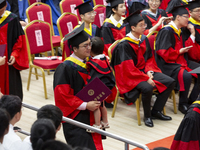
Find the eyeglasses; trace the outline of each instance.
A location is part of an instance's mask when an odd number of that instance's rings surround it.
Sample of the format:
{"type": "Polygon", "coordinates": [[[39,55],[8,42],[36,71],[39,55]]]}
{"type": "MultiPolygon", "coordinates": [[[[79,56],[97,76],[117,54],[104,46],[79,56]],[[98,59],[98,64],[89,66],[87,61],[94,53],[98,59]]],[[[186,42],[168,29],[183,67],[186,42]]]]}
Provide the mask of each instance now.
{"type": "Polygon", "coordinates": [[[149,0],[149,2],[156,3],[160,3],[160,0],[149,0]]]}
{"type": "Polygon", "coordinates": [[[92,46],[92,42],[91,42],[87,44],[82,45],[84,46],[80,46],[78,47],[83,47],[87,49],[91,48],[92,46]]]}
{"type": "Polygon", "coordinates": [[[91,12],[85,13],[90,16],[95,16],[97,12],[93,11],[91,12]]]}
{"type": "Polygon", "coordinates": [[[196,10],[191,12],[193,12],[200,13],[200,9],[196,10]]]}
{"type": "Polygon", "coordinates": [[[188,16],[181,16],[187,19],[190,17],[188,16]]]}
{"type": "Polygon", "coordinates": [[[137,25],[141,28],[146,28],[147,26],[146,22],[145,24],[143,24],[137,25]]]}

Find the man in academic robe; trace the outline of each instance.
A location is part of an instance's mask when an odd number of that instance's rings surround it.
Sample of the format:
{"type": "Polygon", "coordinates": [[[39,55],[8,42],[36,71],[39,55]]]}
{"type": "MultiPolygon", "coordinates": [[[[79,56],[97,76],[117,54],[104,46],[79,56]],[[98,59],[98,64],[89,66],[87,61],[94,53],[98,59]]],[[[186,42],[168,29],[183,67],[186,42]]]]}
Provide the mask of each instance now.
{"type": "MultiPolygon", "coordinates": [[[[73,52],[65,61],[58,66],[55,72],[54,77],[54,89],[55,103],[62,111],[64,116],[89,125],[94,125],[94,118],[93,111],[97,109],[100,105],[100,102],[96,101],[85,102],[76,96],[76,95],[86,84],[88,76],[88,72],[85,64],[86,58],[90,56],[91,46],[91,42],[87,34],[84,30],[84,23],[78,28],[77,28],[67,35],[66,35],[65,39],[68,40],[72,48],[73,52]]],[[[88,148],[92,150],[103,150],[102,144],[101,135],[96,133],[89,133],[84,129],[68,123],[63,123],[63,129],[65,137],[67,143],[73,147],[79,146],[88,148]]]]}
{"type": "MultiPolygon", "coordinates": [[[[189,22],[189,24],[193,25],[195,29],[195,42],[188,52],[188,57],[189,59],[194,61],[200,63],[200,1],[198,0],[190,2],[189,1],[189,5],[188,7],[190,15],[189,22]]],[[[183,31],[183,41],[186,41],[189,37],[191,33],[190,32],[187,28],[184,28],[183,31]]]]}
{"type": "Polygon", "coordinates": [[[1,15],[0,22],[0,45],[6,44],[6,48],[5,51],[4,56],[6,56],[6,63],[0,67],[1,72],[0,77],[0,88],[2,93],[8,95],[8,94],[17,95],[22,99],[23,98],[22,87],[21,79],[20,74],[20,70],[26,69],[29,68],[28,57],[26,46],[25,36],[22,28],[19,22],[19,21],[18,17],[14,14],[8,11],[5,11],[7,4],[6,5],[6,0],[0,0],[0,17],[1,15]]]}
{"type": "Polygon", "coordinates": [[[197,84],[197,75],[195,74],[190,74],[187,72],[200,66],[198,63],[188,60],[188,56],[187,53],[193,45],[195,41],[195,31],[193,25],[189,24],[188,23],[189,14],[184,5],[180,5],[173,8],[171,12],[173,16],[173,21],[171,21],[169,25],[164,26],[159,32],[156,38],[156,52],[155,56],[158,66],[162,71],[164,73],[169,76],[170,76],[176,80],[176,90],[179,90],[179,105],[178,109],[184,114],[185,114],[190,103],[191,103],[197,99],[200,90],[197,84]],[[191,33],[189,38],[185,41],[184,46],[183,43],[181,29],[179,29],[183,27],[187,27],[189,29],[191,33]],[[192,76],[196,77],[195,78],[195,81],[194,86],[190,95],[188,99],[188,94],[189,90],[192,80],[192,76]]]}
{"type": "Polygon", "coordinates": [[[125,19],[130,24],[131,32],[126,35],[126,37],[121,40],[117,45],[113,51],[112,59],[111,61],[111,65],[114,69],[115,73],[117,87],[118,87],[120,94],[124,94],[124,99],[131,102],[135,102],[141,92],[142,96],[142,101],[144,112],[144,119],[145,125],[149,127],[154,127],[152,119],[169,120],[173,119],[172,118],[161,113],[166,102],[175,84],[174,80],[166,75],[162,74],[160,70],[157,66],[153,57],[149,43],[147,37],[143,34],[145,30],[145,24],[144,19],[140,16],[140,11],[136,11],[125,19]],[[152,109],[151,109],[150,103],[153,91],[154,88],[158,90],[157,99],[152,109]]]}

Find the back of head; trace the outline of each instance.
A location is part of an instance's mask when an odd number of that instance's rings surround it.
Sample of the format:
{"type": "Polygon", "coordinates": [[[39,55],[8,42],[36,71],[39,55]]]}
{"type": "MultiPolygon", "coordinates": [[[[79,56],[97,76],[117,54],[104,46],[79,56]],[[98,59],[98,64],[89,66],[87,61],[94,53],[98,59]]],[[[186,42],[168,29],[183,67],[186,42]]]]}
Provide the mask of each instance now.
{"type": "Polygon", "coordinates": [[[42,144],[46,141],[52,139],[52,140],[56,138],[55,137],[56,132],[55,127],[53,123],[50,119],[39,119],[37,120],[33,123],[33,124],[31,128],[31,136],[30,138],[32,145],[33,150],[40,150],[42,144]]]}
{"type": "Polygon", "coordinates": [[[42,145],[41,150],[72,150],[71,146],[68,145],[62,142],[54,140],[49,140],[47,141],[42,145]]]}
{"type": "Polygon", "coordinates": [[[2,108],[6,110],[9,114],[11,119],[16,115],[14,114],[16,114],[21,111],[22,103],[21,99],[17,96],[11,95],[4,95],[0,100],[0,108],[2,108]]]}
{"type": "Polygon", "coordinates": [[[63,113],[62,112],[57,106],[50,104],[48,105],[46,105],[40,108],[37,113],[37,119],[41,119],[44,118],[52,120],[54,124],[56,129],[58,129],[59,126],[62,120],[63,113]]]}
{"type": "Polygon", "coordinates": [[[158,147],[156,148],[152,149],[154,150],[170,150],[170,149],[163,147],[158,147]]]}
{"type": "Polygon", "coordinates": [[[0,108],[0,138],[2,138],[5,134],[6,129],[8,129],[9,125],[10,116],[9,116],[8,112],[4,109],[0,108]]]}
{"type": "Polygon", "coordinates": [[[92,45],[91,52],[95,54],[95,55],[102,54],[104,49],[104,44],[103,40],[99,37],[94,37],[92,38],[91,39],[92,45]]]}

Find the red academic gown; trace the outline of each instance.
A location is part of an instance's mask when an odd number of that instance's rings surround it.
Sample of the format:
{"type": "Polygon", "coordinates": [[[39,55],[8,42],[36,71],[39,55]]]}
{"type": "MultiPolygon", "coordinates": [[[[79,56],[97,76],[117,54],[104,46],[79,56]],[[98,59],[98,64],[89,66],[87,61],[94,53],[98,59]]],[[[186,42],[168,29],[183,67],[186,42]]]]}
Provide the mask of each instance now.
{"type": "MultiPolygon", "coordinates": [[[[94,122],[94,117],[93,112],[90,111],[86,109],[87,110],[80,110],[76,109],[84,102],[81,99],[76,96],[75,96],[86,84],[88,76],[88,72],[86,68],[86,64],[81,62],[78,60],[72,57],[68,57],[65,61],[58,66],[55,72],[54,77],[54,88],[55,104],[60,108],[63,113],[64,116],[89,125],[93,125],[95,121],[94,122]]],[[[101,135],[96,133],[87,133],[85,129],[72,125],[68,123],[63,123],[63,129],[66,141],[69,144],[73,147],[79,146],[81,147],[85,147],[89,148],[93,150],[103,150],[101,135]]]]}
{"type": "Polygon", "coordinates": [[[23,98],[22,87],[21,79],[20,74],[20,70],[21,70],[29,68],[28,56],[27,51],[25,37],[23,30],[16,15],[6,10],[4,15],[0,20],[0,44],[7,44],[4,56],[6,56],[6,62],[4,65],[0,66],[1,73],[0,74],[0,85],[1,91],[3,94],[7,94],[18,95],[21,99],[23,98]],[[15,62],[12,66],[8,66],[7,62],[10,58],[10,56],[14,56],[15,58],[15,62]]]}

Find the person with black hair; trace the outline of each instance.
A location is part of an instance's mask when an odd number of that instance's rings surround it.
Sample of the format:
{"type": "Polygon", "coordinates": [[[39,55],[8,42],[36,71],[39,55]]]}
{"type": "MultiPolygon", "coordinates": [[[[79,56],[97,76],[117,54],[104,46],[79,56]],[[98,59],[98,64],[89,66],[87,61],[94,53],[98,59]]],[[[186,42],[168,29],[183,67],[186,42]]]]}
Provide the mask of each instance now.
{"type": "MultiPolygon", "coordinates": [[[[87,62],[87,68],[89,72],[89,75],[87,81],[89,83],[94,79],[97,77],[111,90],[113,91],[112,95],[107,98],[106,100],[111,99],[111,101],[113,101],[115,96],[116,96],[115,79],[110,66],[109,63],[109,61],[103,53],[104,47],[104,43],[102,39],[98,37],[94,37],[90,39],[92,43],[91,54],[92,58],[87,62]]],[[[95,124],[92,126],[99,128],[109,128],[109,125],[107,117],[107,110],[103,101],[101,106],[97,109],[94,112],[95,124]],[[101,120],[102,117],[102,122],[101,120]]]]}
{"type": "MultiPolygon", "coordinates": [[[[61,126],[61,123],[63,114],[61,110],[56,106],[51,104],[47,104],[49,105],[46,105],[40,108],[37,112],[37,119],[48,119],[52,120],[54,124],[56,129],[56,133],[60,130],[61,126]]],[[[27,150],[32,149],[32,145],[30,140],[30,136],[28,136],[23,140],[22,149],[23,150],[27,150]]]]}
{"type": "Polygon", "coordinates": [[[114,49],[111,62],[111,66],[114,68],[115,72],[116,83],[120,93],[124,95],[125,101],[130,103],[134,103],[139,96],[140,92],[142,95],[142,101],[144,113],[144,122],[146,126],[150,127],[154,126],[152,119],[158,119],[167,121],[173,119],[169,116],[165,115],[161,113],[170,94],[173,89],[175,84],[174,79],[163,74],[159,68],[158,68],[153,56],[147,37],[143,34],[146,27],[145,22],[141,15],[139,10],[128,16],[125,21],[129,23],[131,30],[131,32],[126,35],[126,37],[121,40],[114,49]],[[151,111],[150,103],[153,92],[153,88],[158,90],[157,98],[154,105],[151,111]]]}
{"type": "Polygon", "coordinates": [[[41,150],[72,150],[72,147],[71,146],[64,143],[60,141],[54,140],[49,140],[45,142],[44,143],[41,147],[41,150]]]}
{"type": "Polygon", "coordinates": [[[163,147],[157,147],[152,150],[170,150],[170,149],[163,147]]]}
{"type": "Polygon", "coordinates": [[[22,113],[22,109],[21,111],[22,106],[22,102],[20,98],[17,96],[8,95],[4,95],[0,100],[0,108],[2,108],[6,110],[9,114],[11,119],[10,120],[9,130],[8,134],[4,135],[3,146],[5,150],[21,150],[22,141],[18,135],[17,135],[13,129],[13,126],[20,120],[22,113]]]}
{"type": "Polygon", "coordinates": [[[0,108],[0,150],[3,150],[4,149],[2,143],[3,145],[3,140],[5,135],[8,133],[9,129],[9,125],[10,117],[8,113],[5,109],[0,108]]]}
{"type": "Polygon", "coordinates": [[[50,140],[54,140],[55,138],[56,131],[55,127],[53,123],[50,119],[40,119],[36,120],[33,124],[31,128],[31,135],[30,139],[31,141],[33,150],[41,150],[42,143],[43,145],[45,141],[50,140]]]}
{"type": "Polygon", "coordinates": [[[185,114],[189,105],[190,104],[197,99],[200,89],[198,86],[197,81],[198,83],[198,78],[197,74],[193,74],[187,73],[190,71],[200,66],[200,64],[197,63],[188,59],[188,52],[195,42],[195,33],[194,26],[190,24],[188,24],[189,14],[186,8],[184,8],[188,5],[181,5],[173,8],[171,12],[173,16],[173,21],[170,22],[169,25],[164,26],[158,33],[156,39],[155,50],[156,48],[155,58],[159,68],[161,69],[163,73],[175,79],[176,83],[175,89],[179,91],[179,108],[178,106],[179,111],[185,114]],[[182,37],[181,28],[183,27],[187,27],[190,31],[190,35],[187,40],[183,41],[182,37]],[[195,81],[194,86],[191,92],[189,98],[188,95],[189,91],[192,80],[192,77],[195,77],[195,81]]]}
{"type": "Polygon", "coordinates": [[[125,4],[123,0],[111,0],[109,1],[111,5],[110,7],[111,11],[110,17],[105,19],[105,20],[102,26],[102,35],[104,42],[105,45],[104,52],[105,55],[108,55],[108,48],[117,40],[121,39],[125,36],[128,31],[127,27],[126,29],[127,23],[126,25],[123,21],[124,18],[121,16],[125,15],[126,9],[126,8],[125,4]]]}

